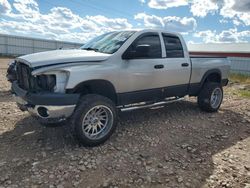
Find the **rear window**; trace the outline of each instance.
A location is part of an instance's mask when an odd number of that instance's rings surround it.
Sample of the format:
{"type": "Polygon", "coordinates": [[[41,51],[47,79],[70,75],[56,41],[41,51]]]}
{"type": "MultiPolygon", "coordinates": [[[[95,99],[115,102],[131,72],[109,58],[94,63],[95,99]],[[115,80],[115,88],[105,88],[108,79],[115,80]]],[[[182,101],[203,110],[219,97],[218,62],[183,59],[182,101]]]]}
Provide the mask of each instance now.
{"type": "Polygon", "coordinates": [[[167,58],[183,58],[184,56],[183,48],[181,42],[179,38],[175,36],[170,36],[163,34],[163,37],[166,50],[166,54],[167,58]]]}

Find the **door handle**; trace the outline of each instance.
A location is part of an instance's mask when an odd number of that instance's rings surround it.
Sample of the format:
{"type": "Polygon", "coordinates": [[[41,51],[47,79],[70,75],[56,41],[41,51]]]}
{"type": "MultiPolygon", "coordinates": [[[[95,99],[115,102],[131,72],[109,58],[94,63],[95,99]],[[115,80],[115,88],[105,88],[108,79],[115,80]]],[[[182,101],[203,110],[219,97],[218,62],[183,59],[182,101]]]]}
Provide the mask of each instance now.
{"type": "Polygon", "coordinates": [[[161,65],[155,65],[154,68],[156,69],[160,69],[164,68],[164,65],[160,64],[161,65]]]}
{"type": "Polygon", "coordinates": [[[190,65],[187,63],[182,63],[181,66],[184,67],[188,67],[190,65]]]}

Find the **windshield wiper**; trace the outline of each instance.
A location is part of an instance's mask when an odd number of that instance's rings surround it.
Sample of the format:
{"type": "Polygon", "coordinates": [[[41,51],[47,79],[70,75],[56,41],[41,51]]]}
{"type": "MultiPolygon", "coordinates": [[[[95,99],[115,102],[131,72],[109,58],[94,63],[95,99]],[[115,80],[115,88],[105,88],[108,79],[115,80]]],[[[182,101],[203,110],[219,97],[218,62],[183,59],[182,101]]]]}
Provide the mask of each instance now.
{"type": "Polygon", "coordinates": [[[89,48],[82,48],[83,50],[92,51],[98,52],[100,50],[96,48],[87,47],[89,48]]]}

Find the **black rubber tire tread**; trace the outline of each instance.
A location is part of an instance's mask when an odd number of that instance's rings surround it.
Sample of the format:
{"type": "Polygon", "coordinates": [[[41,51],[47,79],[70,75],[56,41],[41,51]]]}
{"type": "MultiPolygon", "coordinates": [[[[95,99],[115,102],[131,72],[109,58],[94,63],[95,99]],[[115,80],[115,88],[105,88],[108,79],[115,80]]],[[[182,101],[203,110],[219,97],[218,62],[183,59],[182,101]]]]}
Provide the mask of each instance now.
{"type": "Polygon", "coordinates": [[[222,87],[220,83],[212,82],[208,82],[206,83],[205,83],[201,91],[198,96],[198,104],[201,110],[208,112],[217,112],[220,107],[221,104],[223,99],[223,91],[222,87]],[[220,88],[222,92],[222,99],[220,105],[219,104],[218,108],[213,108],[210,103],[210,99],[213,91],[214,91],[215,88],[220,88]]]}
{"type": "Polygon", "coordinates": [[[92,94],[89,94],[82,96],[78,105],[77,106],[75,111],[71,119],[72,119],[72,124],[75,135],[79,141],[81,145],[89,147],[93,147],[102,144],[112,135],[116,128],[117,124],[117,110],[115,104],[109,99],[100,95],[92,94]],[[113,123],[112,127],[107,135],[102,138],[98,140],[92,140],[86,137],[83,132],[82,129],[82,120],[84,116],[88,111],[88,110],[97,105],[104,105],[108,107],[109,107],[113,114],[113,123]]]}

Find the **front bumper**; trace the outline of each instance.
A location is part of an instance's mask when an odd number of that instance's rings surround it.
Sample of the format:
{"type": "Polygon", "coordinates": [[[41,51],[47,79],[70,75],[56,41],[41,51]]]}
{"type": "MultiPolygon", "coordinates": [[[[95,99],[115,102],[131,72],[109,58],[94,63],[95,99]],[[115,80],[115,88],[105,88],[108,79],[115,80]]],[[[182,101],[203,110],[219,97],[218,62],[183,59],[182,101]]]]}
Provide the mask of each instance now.
{"type": "Polygon", "coordinates": [[[14,99],[21,110],[28,111],[33,115],[42,119],[42,120],[53,121],[61,121],[66,119],[72,115],[80,96],[79,94],[72,94],[50,93],[31,93],[26,91],[19,87],[16,81],[15,80],[12,84],[12,90],[14,98],[14,99]]]}

